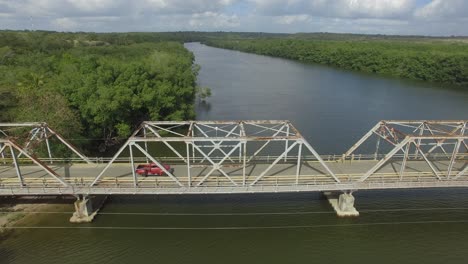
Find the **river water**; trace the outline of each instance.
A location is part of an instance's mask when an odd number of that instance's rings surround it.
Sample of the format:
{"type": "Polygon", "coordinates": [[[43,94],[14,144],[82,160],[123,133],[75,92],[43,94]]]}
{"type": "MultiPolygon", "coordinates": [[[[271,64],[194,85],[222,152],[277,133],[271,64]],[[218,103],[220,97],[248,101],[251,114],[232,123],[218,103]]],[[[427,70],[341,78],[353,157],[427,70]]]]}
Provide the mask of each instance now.
{"type": "MultiPolygon", "coordinates": [[[[468,208],[468,189],[439,190],[383,191],[360,191],[355,193],[357,209],[361,212],[361,217],[353,219],[338,219],[318,193],[292,194],[132,197],[112,197],[92,224],[74,225],[67,223],[73,207],[68,203],[52,208],[57,214],[38,214],[20,226],[49,227],[53,228],[16,230],[5,240],[0,242],[0,263],[328,263],[345,262],[378,263],[468,263],[468,221],[468,208]]],[[[199,85],[211,87],[213,95],[205,104],[197,104],[198,119],[289,119],[320,153],[342,153],[380,119],[468,119],[468,93],[441,87],[344,71],[322,66],[303,64],[287,60],[213,48],[196,43],[190,43],[185,46],[193,52],[202,68],[199,77],[199,85]]]]}

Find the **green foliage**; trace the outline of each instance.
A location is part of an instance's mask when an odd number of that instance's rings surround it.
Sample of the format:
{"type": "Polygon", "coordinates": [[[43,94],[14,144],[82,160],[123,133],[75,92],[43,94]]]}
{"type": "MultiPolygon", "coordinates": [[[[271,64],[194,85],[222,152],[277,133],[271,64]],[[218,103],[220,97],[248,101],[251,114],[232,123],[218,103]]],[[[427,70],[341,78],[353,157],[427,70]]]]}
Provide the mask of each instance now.
{"type": "Polygon", "coordinates": [[[98,145],[95,141],[86,148],[103,151],[106,147],[122,141],[144,120],[181,120],[194,118],[193,104],[195,97],[196,77],[198,70],[194,65],[194,55],[177,42],[160,41],[152,43],[144,43],[144,38],[105,34],[32,32],[0,32],[0,92],[2,99],[0,103],[1,119],[5,121],[45,121],[67,138],[85,138],[101,139],[98,145]],[[15,111],[9,111],[10,115],[4,115],[6,109],[15,111]]]}
{"type": "Polygon", "coordinates": [[[207,98],[211,96],[211,89],[207,87],[198,87],[196,88],[197,92],[197,95],[200,101],[206,101],[207,98]]]}
{"type": "Polygon", "coordinates": [[[212,46],[296,60],[311,63],[316,63],[334,66],[346,69],[424,81],[452,84],[468,88],[468,46],[465,42],[417,41],[397,40],[385,41],[381,39],[376,40],[355,36],[351,39],[342,38],[337,40],[337,35],[327,36],[331,39],[321,39],[314,35],[300,35],[293,38],[232,39],[214,38],[209,39],[204,42],[212,46]]]}

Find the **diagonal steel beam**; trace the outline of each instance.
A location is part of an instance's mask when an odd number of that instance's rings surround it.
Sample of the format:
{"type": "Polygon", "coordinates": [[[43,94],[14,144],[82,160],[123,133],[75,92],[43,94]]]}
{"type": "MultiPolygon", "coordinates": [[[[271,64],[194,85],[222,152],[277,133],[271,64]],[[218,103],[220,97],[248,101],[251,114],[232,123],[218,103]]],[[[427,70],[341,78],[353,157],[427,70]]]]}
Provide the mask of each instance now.
{"type": "Polygon", "coordinates": [[[8,143],[4,143],[14,148],[36,164],[44,170],[45,170],[47,174],[48,174],[58,181],[63,185],[67,187],[71,186],[59,176],[57,173],[37,159],[33,157],[23,150],[21,147],[11,140],[8,140],[8,143]]]}
{"type": "MultiPolygon", "coordinates": [[[[28,140],[24,147],[23,148],[23,149],[28,150],[28,148],[31,143],[36,137],[37,135],[40,131],[40,129],[39,128],[35,128],[31,130],[30,134],[32,134],[32,135],[28,140]]],[[[22,154],[20,153],[18,156],[18,158],[21,157],[22,154]]]]}
{"type": "Polygon", "coordinates": [[[184,137],[184,135],[176,132],[169,129],[164,128],[157,125],[152,124],[150,125],[156,128],[167,132],[176,135],[183,137],[184,137]]]}
{"type": "Polygon", "coordinates": [[[464,169],[463,169],[452,179],[457,179],[462,176],[467,176],[468,170],[468,163],[465,163],[465,165],[464,169]]]}
{"type": "Polygon", "coordinates": [[[398,152],[408,143],[409,143],[411,139],[410,137],[406,137],[401,143],[396,146],[395,146],[393,150],[392,150],[382,159],[373,167],[368,171],[358,180],[359,182],[363,182],[379,169],[389,160],[398,152]]]}
{"type": "Polygon", "coordinates": [[[219,163],[216,163],[203,152],[199,147],[195,145],[195,149],[197,149],[213,166],[212,170],[206,175],[205,174],[204,178],[196,185],[199,186],[215,171],[213,170],[218,170],[235,185],[239,185],[225,172],[220,167],[220,165],[238,148],[241,144],[241,142],[240,142],[228,153],[227,153],[219,163]]]}
{"type": "MultiPolygon", "coordinates": [[[[196,123],[195,126],[206,138],[210,138],[196,123]]],[[[222,154],[226,156],[228,154],[223,150],[221,149],[223,148],[218,148],[218,149],[222,154]]],[[[218,144],[215,141],[211,140],[209,141],[214,145],[218,144]]],[[[236,163],[229,157],[228,159],[233,163],[236,163]]],[[[220,144],[223,142],[221,141],[218,143],[220,144]]]]}
{"type": "MultiPolygon", "coordinates": [[[[215,145],[217,144],[213,145],[213,149],[209,152],[207,156],[209,156],[215,151],[218,149],[220,149],[215,145]]],[[[233,133],[234,130],[238,128],[238,125],[237,125],[235,126],[234,127],[230,132],[229,130],[229,133],[225,136],[228,137],[233,133]]],[[[204,158],[199,162],[202,163],[204,162],[206,158],[204,158]]],[[[223,142],[218,143],[220,144],[223,142]]],[[[232,161],[232,158],[231,161],[233,162],[235,161],[232,161]]]]}
{"type": "Polygon", "coordinates": [[[90,187],[93,187],[100,179],[107,170],[120,155],[130,143],[130,140],[128,140],[117,152],[113,157],[107,164],[103,170],[99,173],[90,185],[90,187]]]}
{"type": "Polygon", "coordinates": [[[66,140],[59,134],[57,133],[49,127],[47,127],[47,128],[51,134],[51,135],[55,135],[57,138],[58,139],[71,150],[82,159],[89,164],[95,164],[84,155],[73,145],[66,140]]]}
{"type": "MultiPolygon", "coordinates": [[[[252,156],[250,156],[250,158],[246,161],[249,162],[263,150],[271,141],[269,139],[268,141],[264,143],[261,147],[257,149],[258,150],[254,152],[252,156]]],[[[286,125],[283,125],[280,129],[280,130],[276,132],[273,136],[274,137],[275,137],[280,133],[281,133],[283,129],[284,129],[286,125]]]]}
{"type": "Polygon", "coordinates": [[[379,122],[370,130],[347,151],[344,155],[346,157],[350,156],[353,152],[363,144],[366,140],[372,136],[375,132],[382,124],[382,122],[379,122]]]}
{"type": "Polygon", "coordinates": [[[254,185],[270,171],[284,156],[296,146],[299,142],[294,142],[289,148],[278,157],[276,158],[274,162],[258,176],[250,185],[252,186],[254,185]]]}
{"type": "MultiPolygon", "coordinates": [[[[428,154],[432,153],[438,146],[439,148],[439,145],[437,144],[431,148],[427,153],[428,154]]],[[[456,128],[449,133],[452,134],[453,134],[461,128],[459,127],[456,128]]],[[[439,142],[441,143],[444,143],[447,139],[443,139],[439,142]]],[[[461,133],[462,136],[464,133],[464,128],[461,133]]]]}
{"type": "MultiPolygon", "coordinates": [[[[217,127],[205,124],[199,124],[197,123],[196,125],[199,130],[202,131],[199,127],[198,125],[204,126],[210,128],[214,130],[216,130],[227,133],[232,134],[236,136],[240,136],[240,134],[238,133],[234,133],[219,127],[217,127]]],[[[237,125],[234,127],[237,128],[237,125]]],[[[224,137],[228,137],[227,135],[224,137]]],[[[202,133],[204,133],[203,131],[202,133]]],[[[205,133],[204,135],[206,135],[205,133]]]]}
{"type": "Polygon", "coordinates": [[[184,185],[171,173],[167,170],[166,170],[164,166],[160,163],[153,157],[147,152],[139,145],[135,143],[135,144],[132,145],[134,146],[138,149],[154,163],[161,169],[165,172],[167,176],[168,176],[173,180],[180,186],[183,187],[184,185]]]}
{"type": "MultiPolygon", "coordinates": [[[[442,140],[434,139],[435,143],[436,141],[436,146],[439,146],[442,150],[444,154],[448,157],[449,157],[448,153],[447,153],[442,144],[439,144],[444,142],[444,140],[442,140]]],[[[434,132],[432,130],[428,124],[426,124],[426,126],[428,130],[432,136],[435,136],[434,132]]]]}
{"type": "Polygon", "coordinates": [[[330,169],[321,157],[309,143],[305,140],[301,141],[304,145],[314,156],[325,169],[330,175],[337,183],[340,183],[340,181],[333,171],[330,169]]]}
{"type": "MultiPolygon", "coordinates": [[[[166,141],[161,141],[171,150],[172,150],[174,154],[175,154],[181,159],[185,162],[188,162],[184,159],[186,158],[183,156],[173,147],[166,141]]],[[[147,128],[148,128],[156,137],[161,138],[163,137],[155,130],[150,126],[144,126],[147,128]]],[[[147,148],[144,149],[147,151],[147,148]]],[[[144,143],[147,144],[147,142],[144,143]]]]}
{"type": "MultiPolygon", "coordinates": [[[[287,134],[287,132],[282,130],[284,127],[285,126],[289,127],[289,123],[285,122],[272,127],[267,127],[262,125],[256,124],[248,124],[254,126],[261,128],[263,128],[262,132],[268,130],[270,130],[274,132],[278,132],[282,133],[287,134]],[[279,129],[275,128],[279,126],[281,126],[281,128],[279,129]]],[[[277,133],[276,135],[278,135],[277,133]]],[[[287,136],[289,136],[288,134],[287,136]]]]}
{"type": "Polygon", "coordinates": [[[441,180],[440,173],[433,164],[432,164],[424,153],[419,146],[421,144],[417,145],[415,144],[413,140],[413,143],[416,147],[417,150],[421,155],[426,162],[430,167],[433,172],[438,179],[441,180]]]}

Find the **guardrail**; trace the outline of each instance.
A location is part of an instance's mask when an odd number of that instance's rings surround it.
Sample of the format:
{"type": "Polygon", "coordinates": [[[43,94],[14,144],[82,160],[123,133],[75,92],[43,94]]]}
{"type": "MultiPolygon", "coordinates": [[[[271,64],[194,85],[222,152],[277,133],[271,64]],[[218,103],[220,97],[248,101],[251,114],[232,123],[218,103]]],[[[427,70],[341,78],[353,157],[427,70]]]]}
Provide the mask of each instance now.
{"type": "MultiPolygon", "coordinates": [[[[342,161],[354,161],[377,160],[384,158],[385,154],[353,154],[347,157],[343,155],[332,154],[328,155],[319,155],[325,161],[331,162],[342,161]]],[[[47,163],[87,163],[80,158],[41,158],[41,161],[47,163]]],[[[265,156],[258,156],[252,159],[251,162],[260,161],[269,163],[275,160],[279,156],[271,155],[265,156]]],[[[88,159],[94,163],[99,164],[109,163],[112,157],[89,157],[88,159]]],[[[163,162],[178,163],[185,163],[178,157],[157,157],[157,159],[163,162]]],[[[450,155],[439,153],[434,153],[427,157],[433,160],[450,159],[450,155]]],[[[118,163],[131,163],[130,157],[119,157],[114,161],[118,163]]],[[[318,159],[310,154],[306,156],[302,156],[302,160],[311,162],[318,161],[318,159]]],[[[194,158],[190,157],[190,161],[193,163],[207,162],[205,158],[201,157],[196,157],[194,158]]],[[[151,162],[145,157],[134,157],[134,161],[137,163],[144,163],[151,162]]],[[[459,153],[456,157],[457,160],[468,160],[468,153],[459,153]]],[[[11,158],[5,157],[7,158],[0,158],[0,165],[13,162],[11,158]]],[[[422,160],[421,155],[409,154],[407,158],[422,160]]],[[[297,161],[298,156],[291,155],[284,160],[288,161],[297,161]]],[[[231,156],[232,161],[242,162],[244,159],[235,156],[231,156]]],[[[392,159],[403,159],[404,154],[395,154],[392,159]]],[[[224,157],[211,157],[212,161],[221,161],[224,157]]],[[[30,162],[30,160],[25,158],[18,158],[18,161],[23,162],[30,162]]]]}

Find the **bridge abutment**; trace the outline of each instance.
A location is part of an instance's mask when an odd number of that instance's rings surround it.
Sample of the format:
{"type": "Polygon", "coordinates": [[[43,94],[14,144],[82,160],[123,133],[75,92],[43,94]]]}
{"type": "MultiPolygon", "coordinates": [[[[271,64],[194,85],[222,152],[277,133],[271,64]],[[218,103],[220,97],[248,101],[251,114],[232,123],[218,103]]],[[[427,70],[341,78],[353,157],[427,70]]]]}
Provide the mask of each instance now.
{"type": "Polygon", "coordinates": [[[72,223],[87,223],[92,222],[97,213],[98,210],[93,210],[92,200],[90,197],[86,196],[82,196],[81,198],[78,196],[76,201],[74,203],[75,211],[70,219],[71,224],[72,223]]]}
{"type": "Polygon", "coordinates": [[[359,213],[354,206],[355,199],[351,192],[346,192],[338,195],[338,194],[330,192],[324,192],[324,194],[331,205],[339,217],[355,217],[359,216],[359,213]]]}

